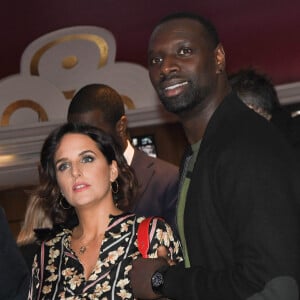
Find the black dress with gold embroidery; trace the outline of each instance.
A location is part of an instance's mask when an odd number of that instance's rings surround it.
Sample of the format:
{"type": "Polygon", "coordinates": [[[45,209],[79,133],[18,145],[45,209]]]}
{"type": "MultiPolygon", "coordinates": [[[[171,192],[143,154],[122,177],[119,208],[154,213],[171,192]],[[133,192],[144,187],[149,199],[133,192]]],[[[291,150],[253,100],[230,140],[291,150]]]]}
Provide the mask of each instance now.
{"type": "MultiPolygon", "coordinates": [[[[129,281],[128,273],[131,267],[131,262],[140,255],[137,245],[137,234],[138,225],[145,218],[139,218],[132,214],[124,214],[117,216],[112,216],[101,246],[99,250],[99,257],[94,269],[87,281],[85,278],[83,267],[78,258],[71,248],[70,243],[72,230],[66,228],[61,231],[53,238],[43,243],[40,252],[35,256],[33,265],[31,286],[28,299],[81,299],[134,299],[130,286],[129,281]]],[[[150,240],[149,257],[156,257],[157,253],[157,249],[161,244],[168,248],[173,260],[177,262],[182,261],[182,255],[180,243],[173,233],[171,229],[165,222],[160,219],[154,219],[149,230],[150,240]]]]}

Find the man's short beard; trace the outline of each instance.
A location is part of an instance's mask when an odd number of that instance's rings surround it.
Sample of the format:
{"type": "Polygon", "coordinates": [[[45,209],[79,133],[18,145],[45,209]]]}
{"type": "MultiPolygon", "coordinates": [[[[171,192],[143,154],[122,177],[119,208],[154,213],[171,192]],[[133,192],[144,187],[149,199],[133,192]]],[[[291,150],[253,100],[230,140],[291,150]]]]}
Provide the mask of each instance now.
{"type": "Polygon", "coordinates": [[[198,105],[202,103],[209,93],[209,91],[208,87],[203,88],[199,88],[197,89],[193,84],[193,86],[183,93],[177,96],[171,97],[165,97],[164,93],[159,93],[158,95],[160,100],[164,106],[166,110],[172,113],[176,114],[180,114],[189,111],[193,109],[198,105]]]}

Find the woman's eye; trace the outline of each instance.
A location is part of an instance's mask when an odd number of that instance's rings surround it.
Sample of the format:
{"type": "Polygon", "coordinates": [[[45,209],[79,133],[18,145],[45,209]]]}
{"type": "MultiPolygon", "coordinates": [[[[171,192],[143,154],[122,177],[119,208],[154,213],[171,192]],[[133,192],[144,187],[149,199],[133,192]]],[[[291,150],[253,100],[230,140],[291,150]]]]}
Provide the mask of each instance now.
{"type": "Polygon", "coordinates": [[[66,170],[69,166],[69,164],[67,163],[62,163],[57,166],[57,170],[62,172],[62,171],[66,170]]]}
{"type": "Polygon", "coordinates": [[[182,55],[186,56],[191,54],[192,53],[192,49],[190,48],[185,47],[185,48],[180,49],[179,54],[182,55]]]}
{"type": "Polygon", "coordinates": [[[90,156],[84,156],[81,161],[84,163],[94,162],[92,161],[94,161],[94,157],[90,156]]]}

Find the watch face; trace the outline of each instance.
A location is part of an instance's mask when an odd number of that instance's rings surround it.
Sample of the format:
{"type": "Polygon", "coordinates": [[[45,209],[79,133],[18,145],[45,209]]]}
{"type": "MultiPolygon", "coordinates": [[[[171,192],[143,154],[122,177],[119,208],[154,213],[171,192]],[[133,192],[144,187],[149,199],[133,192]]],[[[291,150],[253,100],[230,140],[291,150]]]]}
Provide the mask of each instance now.
{"type": "Polygon", "coordinates": [[[157,273],[153,273],[155,274],[153,275],[151,280],[153,289],[156,290],[163,285],[164,281],[163,275],[159,272],[155,272],[157,273]]]}

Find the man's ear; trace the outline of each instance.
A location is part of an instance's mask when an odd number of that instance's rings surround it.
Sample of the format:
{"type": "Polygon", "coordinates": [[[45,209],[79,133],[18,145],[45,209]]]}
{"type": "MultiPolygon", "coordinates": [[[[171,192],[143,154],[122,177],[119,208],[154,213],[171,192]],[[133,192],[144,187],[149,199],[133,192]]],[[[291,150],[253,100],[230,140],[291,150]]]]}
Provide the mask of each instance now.
{"type": "Polygon", "coordinates": [[[116,130],[118,135],[122,140],[127,139],[127,130],[128,120],[126,116],[124,114],[116,124],[116,130]]]}
{"type": "Polygon", "coordinates": [[[218,74],[222,74],[220,73],[224,72],[226,65],[225,52],[223,47],[221,43],[219,43],[215,49],[216,67],[216,73],[218,74]]]}

